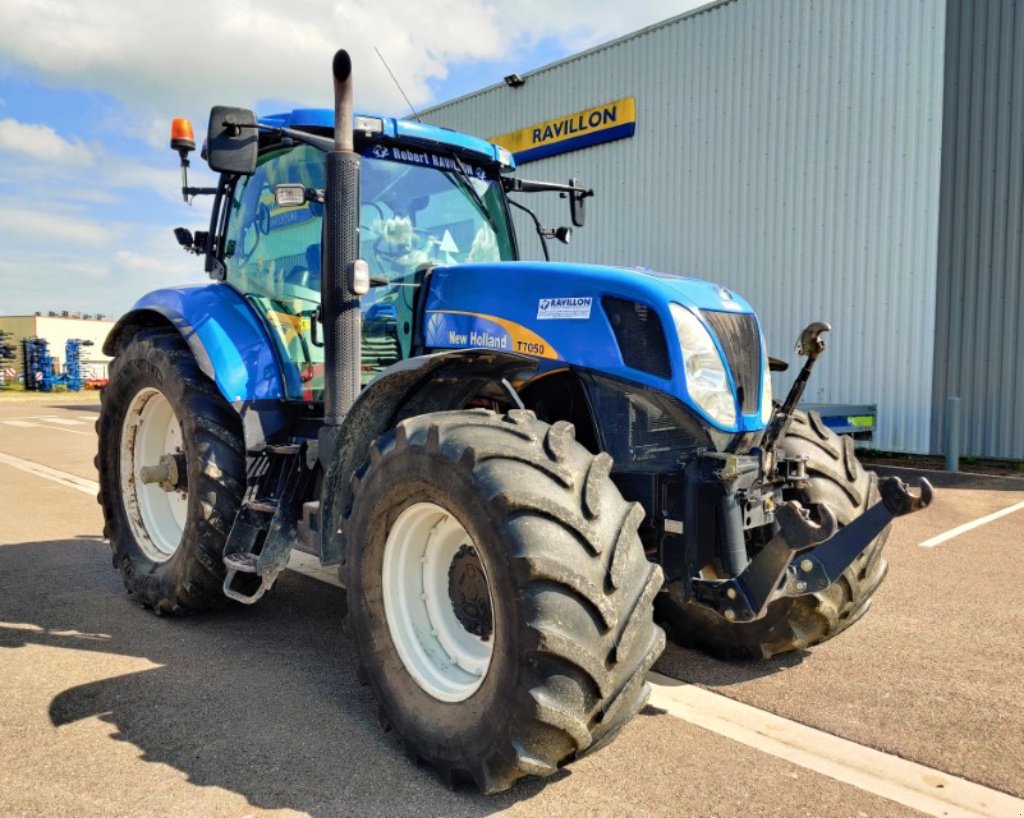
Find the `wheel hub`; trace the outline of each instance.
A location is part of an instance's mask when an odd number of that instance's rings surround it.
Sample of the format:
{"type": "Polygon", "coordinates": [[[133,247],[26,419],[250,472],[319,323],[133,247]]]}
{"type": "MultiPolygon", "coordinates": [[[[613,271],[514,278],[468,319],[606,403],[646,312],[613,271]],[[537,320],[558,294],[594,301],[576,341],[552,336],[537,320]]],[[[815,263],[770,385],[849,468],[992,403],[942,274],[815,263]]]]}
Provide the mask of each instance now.
{"type": "Polygon", "coordinates": [[[392,642],[405,668],[422,689],[439,701],[456,702],[469,698],[480,688],[489,668],[495,644],[493,603],[486,567],[475,548],[472,537],[454,515],[434,502],[418,502],[402,510],[391,526],[386,538],[381,569],[384,610],[392,642]]]}
{"type": "Polygon", "coordinates": [[[188,513],[186,457],[183,452],[184,440],[180,423],[168,398],[155,387],[142,387],[129,402],[122,426],[119,448],[120,484],[123,505],[133,537],[145,555],[155,563],[165,562],[172,557],[181,544],[188,513]]]}
{"type": "Polygon", "coordinates": [[[448,592],[456,617],[466,630],[486,641],[490,638],[492,631],[492,615],[486,578],[478,556],[474,548],[464,543],[452,559],[448,576],[449,581],[448,592]]]}

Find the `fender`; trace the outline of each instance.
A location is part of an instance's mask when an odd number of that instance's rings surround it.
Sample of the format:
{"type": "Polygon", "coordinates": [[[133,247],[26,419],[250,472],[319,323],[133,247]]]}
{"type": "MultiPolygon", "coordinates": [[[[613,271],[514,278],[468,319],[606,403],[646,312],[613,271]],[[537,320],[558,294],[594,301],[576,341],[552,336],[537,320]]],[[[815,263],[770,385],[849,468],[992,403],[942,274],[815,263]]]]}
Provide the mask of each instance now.
{"type": "Polygon", "coordinates": [[[277,347],[260,317],[244,297],[231,287],[220,283],[201,286],[160,289],[146,294],[116,324],[103,345],[104,354],[116,355],[128,328],[167,324],[178,330],[190,348],[202,372],[214,381],[225,400],[236,406],[256,400],[283,400],[289,395],[302,394],[295,367],[282,367],[276,351],[277,347]]]}
{"type": "Polygon", "coordinates": [[[321,499],[321,562],[325,565],[344,563],[345,546],[341,526],[352,500],[351,476],[366,461],[371,444],[405,417],[461,408],[488,384],[537,370],[537,359],[515,353],[476,349],[464,349],[444,352],[403,360],[383,371],[364,389],[339,428],[324,427],[320,432],[319,451],[324,477],[321,499]]]}

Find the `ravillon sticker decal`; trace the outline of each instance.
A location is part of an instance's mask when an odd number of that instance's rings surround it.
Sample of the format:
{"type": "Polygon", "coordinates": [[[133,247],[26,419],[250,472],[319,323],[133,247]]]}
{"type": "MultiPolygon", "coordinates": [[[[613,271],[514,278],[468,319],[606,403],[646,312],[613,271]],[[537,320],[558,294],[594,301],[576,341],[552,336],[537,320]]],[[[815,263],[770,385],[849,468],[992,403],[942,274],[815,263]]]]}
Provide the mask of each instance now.
{"type": "Polygon", "coordinates": [[[564,298],[543,298],[538,301],[537,320],[554,319],[575,319],[584,320],[590,318],[593,298],[589,297],[568,297],[564,298]]]}

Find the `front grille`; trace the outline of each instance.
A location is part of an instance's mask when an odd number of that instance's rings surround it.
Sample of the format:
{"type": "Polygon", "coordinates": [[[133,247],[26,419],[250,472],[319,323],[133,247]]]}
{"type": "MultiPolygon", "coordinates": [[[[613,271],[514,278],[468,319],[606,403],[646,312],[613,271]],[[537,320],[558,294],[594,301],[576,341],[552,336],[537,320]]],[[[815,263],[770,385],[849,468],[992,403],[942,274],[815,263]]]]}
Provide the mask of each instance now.
{"type": "Polygon", "coordinates": [[[754,315],[709,311],[703,311],[704,316],[717,336],[725,354],[737,391],[737,395],[743,415],[759,412],[760,351],[761,347],[758,324],[754,315]]]}
{"type": "Polygon", "coordinates": [[[612,326],[624,363],[629,367],[667,379],[672,376],[666,339],[661,322],[656,312],[645,304],[605,295],[602,299],[602,306],[612,326]]]}
{"type": "Polygon", "coordinates": [[[698,450],[714,448],[708,432],[691,410],[667,393],[648,389],[628,382],[589,373],[584,378],[593,413],[599,428],[601,448],[613,457],[615,472],[669,472],[677,470],[695,456],[698,450]]]}

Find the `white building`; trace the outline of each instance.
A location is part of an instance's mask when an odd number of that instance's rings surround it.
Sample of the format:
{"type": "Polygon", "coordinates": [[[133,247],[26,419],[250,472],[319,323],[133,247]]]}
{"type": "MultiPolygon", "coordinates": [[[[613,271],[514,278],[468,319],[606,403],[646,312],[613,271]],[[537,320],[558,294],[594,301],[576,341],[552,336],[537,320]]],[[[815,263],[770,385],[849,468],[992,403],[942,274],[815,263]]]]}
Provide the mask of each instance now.
{"type": "Polygon", "coordinates": [[[24,338],[42,338],[48,342],[49,353],[61,368],[65,363],[65,345],[68,340],[75,339],[92,342],[92,345],[83,345],[80,350],[80,359],[84,378],[106,378],[109,363],[112,359],[102,353],[102,344],[115,324],[112,319],[92,317],[76,317],[72,314],[51,313],[25,316],[0,316],[0,331],[12,332],[18,356],[15,362],[5,363],[3,367],[14,369],[18,378],[22,375],[21,342],[24,338]]]}

